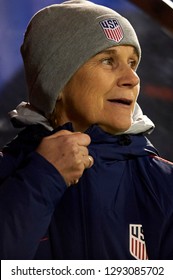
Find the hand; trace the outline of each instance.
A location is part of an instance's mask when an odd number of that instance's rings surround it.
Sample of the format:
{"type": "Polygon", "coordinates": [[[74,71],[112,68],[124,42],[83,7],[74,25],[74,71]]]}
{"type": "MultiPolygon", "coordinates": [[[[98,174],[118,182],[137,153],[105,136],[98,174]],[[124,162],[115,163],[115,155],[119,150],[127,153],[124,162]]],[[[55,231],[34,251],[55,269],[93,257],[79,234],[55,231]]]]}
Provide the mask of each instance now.
{"type": "Polygon", "coordinates": [[[69,185],[78,183],[79,179],[82,175],[85,169],[89,168],[93,165],[94,161],[92,157],[88,155],[88,150],[87,146],[89,145],[91,141],[90,137],[86,134],[78,132],[71,132],[66,130],[62,130],[50,136],[43,138],[41,142],[36,151],[53,165],[59,172],[63,177],[68,187],[69,185]]]}

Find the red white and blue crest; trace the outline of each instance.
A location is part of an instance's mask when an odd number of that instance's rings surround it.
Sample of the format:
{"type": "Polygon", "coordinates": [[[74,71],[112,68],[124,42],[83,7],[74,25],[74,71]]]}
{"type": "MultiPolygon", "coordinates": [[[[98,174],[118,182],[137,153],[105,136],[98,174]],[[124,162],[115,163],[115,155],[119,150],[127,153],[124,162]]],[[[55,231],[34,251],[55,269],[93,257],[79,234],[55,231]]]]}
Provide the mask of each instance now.
{"type": "Polygon", "coordinates": [[[129,248],[131,255],[135,258],[139,260],[148,260],[148,256],[147,252],[146,247],[143,230],[142,225],[138,224],[130,224],[129,227],[129,248]]]}
{"type": "Polygon", "coordinates": [[[107,39],[112,40],[118,43],[122,40],[124,35],[123,36],[123,31],[121,26],[117,20],[115,19],[107,19],[102,21],[101,20],[100,24],[105,35],[106,35],[107,39]]]}

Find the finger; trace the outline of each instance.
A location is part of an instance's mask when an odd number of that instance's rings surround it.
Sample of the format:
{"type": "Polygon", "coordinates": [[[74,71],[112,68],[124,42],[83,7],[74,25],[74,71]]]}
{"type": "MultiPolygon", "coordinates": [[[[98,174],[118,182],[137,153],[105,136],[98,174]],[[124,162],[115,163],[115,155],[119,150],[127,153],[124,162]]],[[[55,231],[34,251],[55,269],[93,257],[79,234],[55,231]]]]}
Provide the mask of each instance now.
{"type": "Polygon", "coordinates": [[[75,179],[71,181],[66,185],[69,187],[72,185],[78,184],[79,180],[80,179],[75,179]]]}
{"type": "Polygon", "coordinates": [[[91,143],[91,139],[90,136],[84,133],[79,133],[81,134],[77,134],[73,136],[76,137],[77,141],[77,144],[80,146],[87,146],[91,143]]]}
{"type": "Polygon", "coordinates": [[[87,169],[91,167],[92,167],[93,163],[94,165],[94,160],[92,156],[88,155],[90,156],[83,157],[85,158],[84,163],[85,169],[87,169]]]}
{"type": "Polygon", "coordinates": [[[94,160],[92,156],[89,155],[88,157],[89,163],[88,168],[89,168],[94,164],[94,160]]]}
{"type": "Polygon", "coordinates": [[[68,135],[72,135],[73,133],[73,132],[66,130],[62,130],[60,131],[59,131],[55,133],[54,133],[51,135],[44,138],[50,139],[53,139],[58,137],[68,135]]]}
{"type": "Polygon", "coordinates": [[[73,137],[76,141],[78,145],[83,146],[88,146],[90,144],[91,140],[89,136],[90,135],[84,134],[86,133],[77,132],[73,132],[66,130],[62,130],[60,131],[59,131],[49,136],[45,137],[47,139],[54,139],[58,137],[64,136],[68,136],[73,137]]]}
{"type": "Polygon", "coordinates": [[[90,154],[89,153],[88,148],[84,146],[80,146],[78,145],[79,149],[79,152],[81,156],[86,157],[90,154]]]}
{"type": "Polygon", "coordinates": [[[76,179],[72,181],[72,184],[77,184],[79,181],[79,179],[76,179]]]}

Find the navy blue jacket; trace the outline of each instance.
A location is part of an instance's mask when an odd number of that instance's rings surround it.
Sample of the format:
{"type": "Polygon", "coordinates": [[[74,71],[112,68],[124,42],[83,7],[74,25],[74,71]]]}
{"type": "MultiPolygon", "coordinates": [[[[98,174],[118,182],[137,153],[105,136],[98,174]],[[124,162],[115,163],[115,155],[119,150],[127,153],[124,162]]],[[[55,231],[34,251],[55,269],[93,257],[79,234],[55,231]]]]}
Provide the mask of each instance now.
{"type": "MultiPolygon", "coordinates": [[[[91,169],[86,169],[78,184],[67,188],[63,179],[54,167],[41,156],[34,151],[41,139],[49,133],[42,125],[33,125],[28,127],[18,134],[20,135],[4,148],[0,157],[0,259],[7,259],[144,259],[173,259],[173,164],[158,157],[156,150],[142,134],[136,135],[126,135],[114,136],[104,132],[97,126],[90,127],[87,131],[92,140],[89,146],[89,152],[94,158],[94,164],[91,169]]],[[[63,129],[73,130],[70,124],[66,124],[63,129]]]]}

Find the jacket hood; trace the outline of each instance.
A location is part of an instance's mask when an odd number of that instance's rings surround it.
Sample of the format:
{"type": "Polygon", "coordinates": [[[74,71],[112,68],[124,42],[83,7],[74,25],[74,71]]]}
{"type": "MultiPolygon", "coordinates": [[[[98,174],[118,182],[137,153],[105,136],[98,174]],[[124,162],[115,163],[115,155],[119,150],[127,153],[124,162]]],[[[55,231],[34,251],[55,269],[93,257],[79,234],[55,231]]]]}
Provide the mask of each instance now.
{"type": "MultiPolygon", "coordinates": [[[[9,113],[12,123],[15,127],[24,127],[30,125],[37,124],[41,124],[49,130],[52,131],[53,129],[46,118],[32,107],[29,103],[23,102],[16,107],[16,109],[10,112],[9,113]]],[[[152,132],[155,126],[153,122],[145,115],[143,113],[138,103],[136,103],[135,108],[133,115],[133,119],[131,127],[126,131],[120,134],[135,134],[144,133],[148,134],[152,132]]]]}

